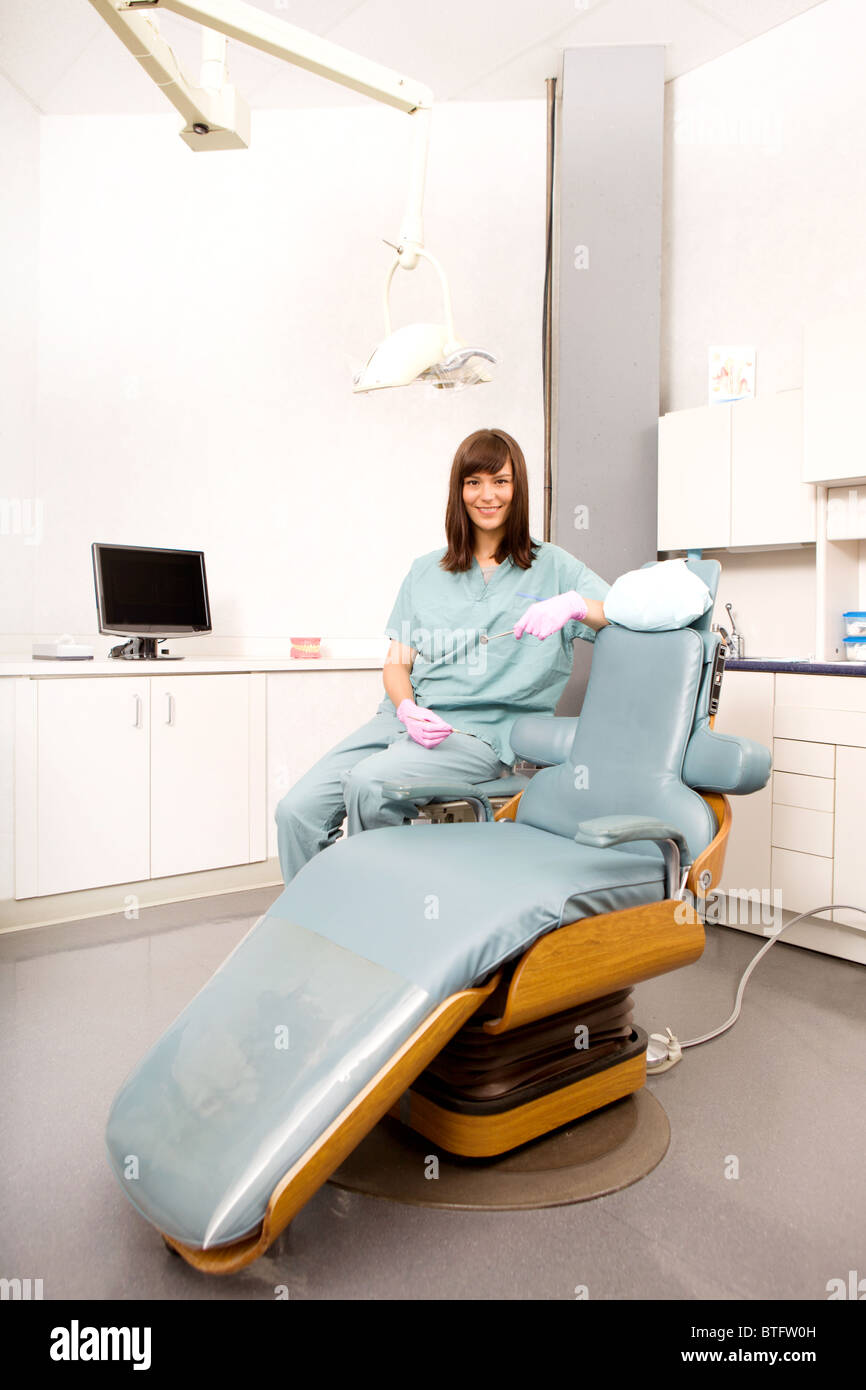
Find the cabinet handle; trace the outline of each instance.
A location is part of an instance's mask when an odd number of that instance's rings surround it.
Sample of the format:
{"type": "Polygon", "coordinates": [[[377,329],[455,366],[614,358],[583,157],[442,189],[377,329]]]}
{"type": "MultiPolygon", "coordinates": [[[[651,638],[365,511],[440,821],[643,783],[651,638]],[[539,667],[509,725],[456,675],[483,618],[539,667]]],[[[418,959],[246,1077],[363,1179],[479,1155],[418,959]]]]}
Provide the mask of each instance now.
{"type": "Polygon", "coordinates": [[[134,727],[139,728],[141,727],[141,696],[138,694],[133,694],[133,698],[135,702],[135,710],[134,727]]]}
{"type": "Polygon", "coordinates": [[[167,704],[167,711],[166,724],[173,725],[174,705],[172,693],[166,692],[167,704]]]}

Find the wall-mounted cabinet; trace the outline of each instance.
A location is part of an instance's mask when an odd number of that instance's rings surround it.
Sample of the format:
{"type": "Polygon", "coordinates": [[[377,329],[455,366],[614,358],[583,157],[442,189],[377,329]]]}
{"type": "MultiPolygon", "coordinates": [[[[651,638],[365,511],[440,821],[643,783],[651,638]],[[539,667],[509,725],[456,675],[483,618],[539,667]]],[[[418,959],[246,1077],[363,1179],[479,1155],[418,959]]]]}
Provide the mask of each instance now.
{"type": "Polygon", "coordinates": [[[766,545],[816,541],[816,488],[801,481],[803,442],[803,393],[798,389],[737,402],[732,407],[731,490],[731,546],[766,545]]]}
{"type": "Polygon", "coordinates": [[[659,420],[658,550],[707,549],[814,542],[816,538],[816,489],[802,482],[803,420],[803,392],[794,390],[720,406],[710,406],[667,414],[659,420]]]}
{"type": "Polygon", "coordinates": [[[804,439],[803,480],[815,484],[866,480],[866,415],[862,409],[863,382],[866,377],[866,312],[862,310],[831,315],[808,324],[804,327],[804,439]]]}
{"type": "Polygon", "coordinates": [[[725,548],[730,544],[731,526],[731,406],[700,407],[670,413],[659,419],[658,502],[658,549],[662,551],[694,548],[707,549],[725,548]]]}

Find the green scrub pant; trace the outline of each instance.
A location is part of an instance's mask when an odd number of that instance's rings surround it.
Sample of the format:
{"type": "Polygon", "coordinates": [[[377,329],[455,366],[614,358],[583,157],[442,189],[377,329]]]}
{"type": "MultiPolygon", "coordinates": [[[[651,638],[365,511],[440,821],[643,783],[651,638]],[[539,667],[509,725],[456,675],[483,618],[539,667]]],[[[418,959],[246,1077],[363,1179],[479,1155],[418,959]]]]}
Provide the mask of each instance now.
{"type": "Polygon", "coordinates": [[[394,713],[382,711],[330,750],[284,796],[275,809],[281,870],[286,884],[317,853],[339,839],[343,820],[347,817],[347,833],[403,823],[417,817],[419,803],[386,799],[382,790],[384,782],[406,779],[424,781],[439,778],[477,784],[497,777],[509,770],[489,744],[472,735],[452,733],[434,749],[426,749],[414,742],[394,713]]]}

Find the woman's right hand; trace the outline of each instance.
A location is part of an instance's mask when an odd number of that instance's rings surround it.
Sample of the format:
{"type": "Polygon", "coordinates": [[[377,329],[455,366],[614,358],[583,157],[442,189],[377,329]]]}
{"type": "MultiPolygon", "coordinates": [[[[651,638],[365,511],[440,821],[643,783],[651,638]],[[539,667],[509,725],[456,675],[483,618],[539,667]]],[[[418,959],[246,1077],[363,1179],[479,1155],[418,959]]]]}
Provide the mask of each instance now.
{"type": "Polygon", "coordinates": [[[411,700],[406,698],[401,701],[396,710],[397,716],[405,725],[410,737],[421,746],[427,748],[437,747],[452,731],[452,727],[431,710],[417,705],[411,700]]]}

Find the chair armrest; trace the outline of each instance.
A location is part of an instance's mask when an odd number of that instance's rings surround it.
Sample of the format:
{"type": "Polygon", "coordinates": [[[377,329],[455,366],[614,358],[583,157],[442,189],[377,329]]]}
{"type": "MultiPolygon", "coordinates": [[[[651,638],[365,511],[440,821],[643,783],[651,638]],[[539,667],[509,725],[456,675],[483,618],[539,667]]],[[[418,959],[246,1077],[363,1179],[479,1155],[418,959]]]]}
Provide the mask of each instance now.
{"type": "Polygon", "coordinates": [[[680,884],[683,863],[691,863],[687,841],[680,830],[654,818],[631,815],[611,815],[592,819],[580,823],[574,836],[576,842],[600,848],[606,848],[637,840],[654,840],[661,849],[665,865],[665,895],[670,899],[680,896],[685,880],[680,884]]]}
{"type": "Polygon", "coordinates": [[[749,794],[764,787],[770,779],[771,757],[769,749],[752,739],[727,735],[710,728],[707,724],[699,724],[694,730],[686,750],[682,775],[684,781],[691,787],[738,795],[749,794]]]}
{"type": "Polygon", "coordinates": [[[631,815],[611,815],[591,819],[580,823],[573,838],[580,843],[599,848],[606,848],[636,840],[674,841],[684,862],[690,862],[688,844],[680,830],[654,818],[631,815]]]}
{"type": "Polygon", "coordinates": [[[550,715],[527,715],[517,717],[510,732],[510,743],[516,755],[521,759],[539,766],[557,766],[565,762],[570,750],[578,723],[578,717],[562,717],[550,715]]]}
{"type": "Polygon", "coordinates": [[[473,806],[478,820],[492,821],[494,817],[492,806],[488,797],[478,789],[477,785],[469,783],[427,782],[386,782],[383,786],[383,793],[388,799],[399,801],[431,800],[450,801],[464,801],[473,806]]]}

